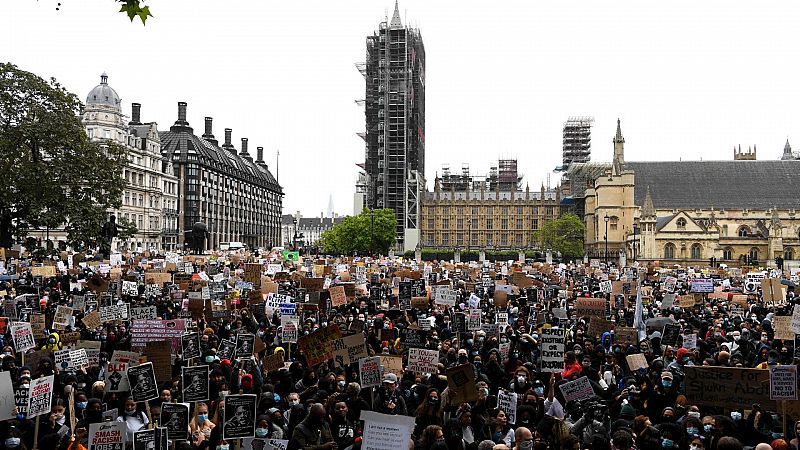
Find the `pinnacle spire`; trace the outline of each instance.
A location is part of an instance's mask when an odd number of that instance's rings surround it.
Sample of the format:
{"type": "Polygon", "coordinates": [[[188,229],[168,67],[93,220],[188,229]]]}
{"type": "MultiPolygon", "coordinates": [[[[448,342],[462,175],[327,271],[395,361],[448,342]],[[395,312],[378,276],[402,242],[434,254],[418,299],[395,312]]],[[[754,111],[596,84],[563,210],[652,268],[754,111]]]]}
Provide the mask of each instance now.
{"type": "Polygon", "coordinates": [[[647,187],[646,195],[642,209],[642,214],[641,212],[642,217],[652,217],[656,215],[649,184],[647,187]]]}
{"type": "Polygon", "coordinates": [[[625,142],[621,132],[621,127],[620,120],[618,117],[617,121],[617,125],[616,134],[614,138],[614,142],[617,143],[623,143],[625,142]]]}
{"type": "Polygon", "coordinates": [[[791,146],[787,136],[787,138],[783,151],[783,156],[782,154],[781,160],[790,160],[794,159],[791,146]]]}
{"type": "Polygon", "coordinates": [[[400,18],[398,1],[396,0],[395,3],[395,7],[392,18],[390,22],[390,28],[402,28],[403,26],[400,18]]]}

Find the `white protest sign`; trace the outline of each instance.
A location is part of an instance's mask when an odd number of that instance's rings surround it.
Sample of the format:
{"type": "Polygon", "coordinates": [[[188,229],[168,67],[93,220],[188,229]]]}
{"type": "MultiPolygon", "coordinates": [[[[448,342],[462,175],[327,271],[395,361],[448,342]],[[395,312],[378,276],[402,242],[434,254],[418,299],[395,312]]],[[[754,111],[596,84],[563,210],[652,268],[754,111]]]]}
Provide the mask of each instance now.
{"type": "Polygon", "coordinates": [[[769,366],[770,376],[770,400],[797,400],[797,366],[793,365],[783,365],[779,366],[769,366]]]}
{"type": "Polygon", "coordinates": [[[541,371],[547,373],[559,373],[563,370],[564,364],[565,340],[564,332],[560,329],[556,328],[543,329],[540,335],[541,361],[541,371]]]}
{"type": "Polygon", "coordinates": [[[73,309],[69,307],[61,305],[58,305],[53,319],[53,328],[58,330],[62,330],[70,325],[70,321],[72,317],[73,313],[73,309]]]}
{"type": "Polygon", "coordinates": [[[27,409],[27,418],[30,419],[50,412],[53,392],[54,378],[54,374],[46,377],[36,379],[31,381],[27,409]]]}
{"type": "Polygon", "coordinates": [[[361,447],[362,450],[395,450],[408,448],[411,437],[411,433],[415,425],[415,418],[406,416],[396,415],[386,415],[377,413],[372,411],[362,410],[360,417],[364,422],[363,439],[361,447]]]}
{"type": "Polygon", "coordinates": [[[10,420],[16,417],[15,410],[16,406],[15,401],[15,393],[11,378],[10,372],[6,371],[2,371],[0,374],[0,421],[10,420]]]}
{"type": "Polygon", "coordinates": [[[477,331],[481,330],[481,316],[482,310],[478,309],[471,309],[467,318],[467,331],[477,331]]]}
{"type": "Polygon", "coordinates": [[[692,334],[684,335],[683,338],[683,342],[682,347],[691,350],[696,348],[697,346],[697,334],[693,333],[692,334]]]}
{"type": "Polygon", "coordinates": [[[297,343],[298,336],[299,320],[299,316],[282,316],[281,319],[281,325],[282,329],[281,331],[282,341],[288,343],[297,343]]]}
{"type": "Polygon", "coordinates": [[[569,382],[561,385],[559,387],[567,403],[573,400],[581,400],[589,398],[594,395],[593,389],[587,377],[583,376],[574,381],[569,382]]]}
{"type": "Polygon", "coordinates": [[[612,292],[612,282],[610,281],[604,281],[599,283],[599,285],[600,289],[603,293],[608,294],[612,292]]]}
{"type": "Polygon", "coordinates": [[[454,307],[458,297],[458,292],[454,290],[447,288],[438,288],[435,292],[435,304],[442,305],[454,307]]]}
{"type": "Polygon", "coordinates": [[[408,365],[407,370],[412,372],[429,373],[438,373],[439,354],[438,350],[431,350],[416,348],[410,348],[408,352],[408,365]]]}
{"type": "Polygon", "coordinates": [[[128,312],[129,304],[123,304],[121,305],[116,305],[110,306],[100,307],[100,317],[101,321],[105,322],[109,322],[117,320],[128,320],[129,315],[128,312]]]}
{"type": "Polygon", "coordinates": [[[122,295],[130,296],[134,297],[138,296],[138,286],[137,282],[133,281],[122,281],[122,295]]]}
{"type": "Polygon", "coordinates": [[[130,308],[129,316],[129,320],[151,320],[156,318],[157,312],[156,306],[147,306],[145,307],[136,307],[130,308]]]}
{"type": "Polygon", "coordinates": [[[498,408],[503,410],[507,418],[507,422],[511,424],[516,424],[517,402],[518,393],[508,392],[504,390],[499,390],[497,399],[498,403],[498,408]]]}
{"type": "Polygon", "coordinates": [[[13,340],[16,352],[24,352],[35,347],[35,341],[30,323],[17,323],[11,326],[13,340]]]}
{"type": "Polygon", "coordinates": [[[791,322],[791,327],[792,331],[796,334],[800,334],[800,305],[794,305],[793,312],[791,322]]]}

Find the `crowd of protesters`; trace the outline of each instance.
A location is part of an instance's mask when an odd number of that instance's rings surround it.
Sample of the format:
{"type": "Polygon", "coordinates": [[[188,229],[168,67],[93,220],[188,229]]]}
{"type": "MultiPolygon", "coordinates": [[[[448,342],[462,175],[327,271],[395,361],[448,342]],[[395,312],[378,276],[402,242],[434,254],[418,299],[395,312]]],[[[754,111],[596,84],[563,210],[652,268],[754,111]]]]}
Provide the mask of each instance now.
{"type": "MultiPolygon", "coordinates": [[[[708,277],[726,292],[741,291],[744,280],[739,273],[718,274],[717,270],[648,266],[626,269],[585,264],[411,262],[403,259],[306,258],[306,262],[284,261],[279,253],[240,253],[212,253],[193,266],[195,282],[223,276],[227,296],[243,299],[224,315],[195,317],[187,330],[200,332],[201,363],[209,366],[209,400],[191,403],[188,440],[170,441],[177,449],[232,450],[238,443],[223,439],[221,422],[227,394],[257,394],[256,438],[288,441],[288,450],[341,450],[363,446],[361,411],[410,416],[415,420],[407,448],[419,450],[651,450],[655,448],[681,450],[799,450],[800,417],[754,404],[736,408],[699,404],[686,396],[685,373],[688,366],[760,368],[798,363],[795,341],[775,338],[774,317],[791,315],[798,301],[788,275],[782,274],[788,288],[782,301],[765,303],[757,292],[747,295],[746,308],[720,296],[705,296],[695,306],[662,308],[666,292],[662,285],[666,276],[676,276],[675,295],[687,294],[691,277],[708,277]],[[301,305],[312,297],[301,280],[325,265],[326,288],[347,282],[358,285],[345,306],[331,307],[324,289],[315,295],[315,308],[298,308],[300,337],[336,323],[345,335],[363,334],[369,355],[407,355],[401,336],[404,328],[427,329],[421,347],[439,351],[438,373],[384,372],[379,387],[361,388],[357,364],[339,365],[332,360],[310,367],[297,343],[283,342],[279,311],[267,316],[261,303],[244,301],[247,293],[237,292],[247,264],[262,263],[262,277],[301,305]],[[542,327],[564,329],[565,347],[562,371],[541,371],[540,335],[542,327]],[[476,400],[459,403],[448,385],[447,369],[466,364],[474,368],[476,400]],[[574,300],[587,297],[608,299],[608,329],[590,331],[590,318],[577,316],[574,300]],[[495,335],[485,330],[464,332],[457,329],[456,314],[468,310],[471,302],[482,310],[482,322],[495,325],[498,313],[507,313],[508,320],[495,335]],[[254,354],[238,360],[218,357],[221,341],[235,339],[237,333],[254,334],[259,341],[254,354]],[[660,318],[681,326],[681,335],[695,334],[695,348],[661,344],[661,330],[644,325],[660,318]],[[586,376],[594,392],[590,398],[567,402],[558,386],[586,376]],[[600,284],[610,277],[634,279],[639,296],[604,293],[600,284]],[[398,286],[410,273],[418,297],[426,297],[426,307],[399,300],[398,286]],[[430,288],[447,284],[460,295],[453,308],[435,303],[430,288]],[[634,326],[641,335],[639,344],[617,342],[614,328],[634,326]],[[512,285],[512,274],[522,271],[527,282],[495,302],[498,285],[512,285]],[[281,352],[287,365],[282,369],[265,372],[261,360],[281,352]],[[515,411],[498,407],[499,392],[518,394],[515,411]],[[625,356],[643,352],[649,367],[630,370],[625,356]],[[268,264],[281,264],[281,272],[268,274],[268,264]]],[[[163,403],[182,402],[181,368],[191,364],[178,353],[173,356],[172,379],[159,385],[159,397],[146,403],[133,401],[127,392],[110,392],[105,370],[115,351],[134,351],[130,321],[114,321],[89,330],[81,320],[88,311],[76,307],[70,323],[62,330],[50,329],[57,305],[74,306],[75,296],[94,295],[112,302],[155,306],[160,320],[185,318],[186,301],[170,294],[181,287],[167,282],[158,296],[144,289],[144,273],[165,255],[124,255],[120,278],[139,282],[139,295],[101,292],[96,280],[110,281],[112,275],[99,264],[59,264],[56,276],[33,276],[32,268],[44,261],[8,258],[0,269],[5,310],[11,322],[35,312],[47,316],[45,335],[29,353],[45,351],[32,366],[15,348],[8,325],[2,338],[2,371],[9,371],[15,388],[28,386],[35,378],[56,375],[51,412],[31,420],[22,412],[0,424],[0,449],[86,450],[90,425],[110,419],[126,423],[128,446],[135,432],[158,424],[163,403]],[[55,367],[51,352],[66,348],[60,335],[78,331],[81,341],[100,341],[99,363],[70,370],[55,367]],[[70,418],[69,395],[74,398],[74,418],[70,418]]]]}

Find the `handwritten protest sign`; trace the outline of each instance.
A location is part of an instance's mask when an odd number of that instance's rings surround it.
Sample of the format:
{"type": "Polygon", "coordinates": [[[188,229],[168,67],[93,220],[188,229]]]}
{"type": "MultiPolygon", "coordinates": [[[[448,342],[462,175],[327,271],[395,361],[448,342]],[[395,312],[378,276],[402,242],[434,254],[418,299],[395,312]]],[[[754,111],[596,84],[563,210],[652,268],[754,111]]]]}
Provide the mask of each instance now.
{"type": "Polygon", "coordinates": [[[408,365],[407,370],[412,372],[427,373],[438,373],[438,366],[437,368],[439,353],[437,350],[431,350],[416,348],[411,348],[408,352],[408,365]]]}
{"type": "Polygon", "coordinates": [[[336,307],[343,306],[347,304],[347,299],[344,286],[336,286],[329,289],[330,296],[331,300],[331,306],[336,307]]]}
{"type": "Polygon", "coordinates": [[[360,383],[362,388],[377,386],[381,384],[381,357],[366,357],[358,360],[360,383]]]}
{"type": "Polygon", "coordinates": [[[737,368],[692,366],[684,367],[686,377],[685,382],[687,399],[694,404],[699,404],[737,409],[742,408],[751,408],[753,404],[758,403],[766,410],[776,410],[776,405],[774,401],[768,400],[770,387],[769,382],[770,372],[766,370],[737,368]]]}
{"type": "Polygon", "coordinates": [[[434,300],[437,305],[451,306],[451,307],[455,306],[456,301],[458,297],[458,291],[453,290],[448,288],[438,288],[435,292],[435,296],[434,300]]]}
{"type": "Polygon", "coordinates": [[[362,450],[395,450],[408,448],[410,435],[415,425],[415,418],[397,415],[386,415],[362,409],[360,419],[364,422],[363,439],[361,447],[362,450]]]}
{"type": "Polygon", "coordinates": [[[626,360],[630,371],[636,371],[642,368],[648,368],[649,365],[643,353],[636,353],[635,354],[627,355],[626,360]]]}
{"type": "Polygon", "coordinates": [[[516,392],[511,392],[501,389],[498,393],[497,400],[499,409],[502,409],[505,413],[507,418],[507,422],[511,424],[516,424],[517,406],[518,402],[517,400],[518,396],[516,392]]]}
{"type": "Polygon", "coordinates": [[[606,304],[605,299],[587,298],[576,299],[575,306],[577,317],[596,317],[605,318],[606,304]]]}
{"type": "Polygon", "coordinates": [[[565,345],[564,341],[565,337],[562,330],[555,328],[543,329],[540,335],[541,359],[541,371],[547,373],[559,373],[563,370],[564,364],[564,359],[565,345]]]}
{"type": "Polygon", "coordinates": [[[18,352],[24,352],[35,347],[35,340],[33,336],[33,331],[30,323],[17,323],[11,326],[15,350],[18,352]]]}
{"type": "Polygon", "coordinates": [[[334,358],[341,366],[357,363],[360,359],[368,356],[364,338],[362,334],[354,334],[356,335],[347,336],[333,341],[334,358]]]}
{"type": "Polygon", "coordinates": [[[560,385],[559,387],[567,403],[574,400],[583,400],[591,397],[595,394],[587,377],[583,376],[573,381],[560,385]]]}
{"type": "Polygon", "coordinates": [[[398,378],[402,377],[403,373],[403,369],[402,356],[380,355],[380,362],[384,373],[392,373],[399,377],[398,378]]]}
{"type": "Polygon", "coordinates": [[[299,338],[298,344],[300,348],[304,353],[309,366],[314,366],[333,358],[333,349],[332,340],[341,338],[341,331],[336,324],[332,324],[325,328],[322,328],[311,334],[299,338]]]}

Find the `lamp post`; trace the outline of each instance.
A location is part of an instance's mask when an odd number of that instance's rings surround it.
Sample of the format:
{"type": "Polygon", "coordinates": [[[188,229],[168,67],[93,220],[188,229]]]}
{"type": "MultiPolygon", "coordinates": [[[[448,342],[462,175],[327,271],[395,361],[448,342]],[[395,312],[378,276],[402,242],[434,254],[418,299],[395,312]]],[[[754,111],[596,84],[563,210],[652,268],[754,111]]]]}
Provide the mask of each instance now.
{"type": "Polygon", "coordinates": [[[607,268],[608,266],[608,230],[609,216],[606,214],[604,218],[605,222],[605,262],[607,268]]]}
{"type": "Polygon", "coordinates": [[[297,217],[294,217],[293,220],[294,229],[293,240],[292,239],[293,247],[292,245],[293,250],[297,250],[297,236],[298,238],[297,231],[297,224],[298,222],[297,217]]]}
{"type": "Polygon", "coordinates": [[[637,249],[638,239],[637,235],[640,229],[636,226],[634,226],[633,230],[634,234],[633,251],[633,260],[636,261],[637,253],[637,249]]]}
{"type": "Polygon", "coordinates": [[[371,233],[370,254],[371,257],[374,257],[374,208],[370,208],[371,220],[371,227],[370,229],[371,233]]]}

